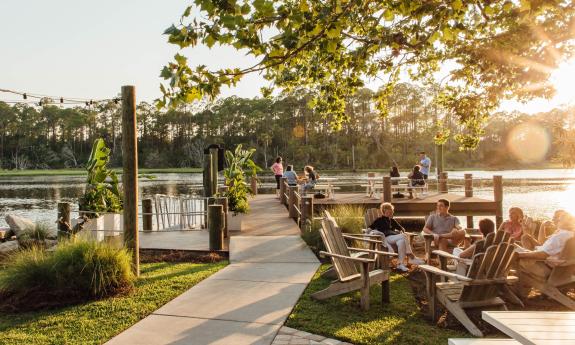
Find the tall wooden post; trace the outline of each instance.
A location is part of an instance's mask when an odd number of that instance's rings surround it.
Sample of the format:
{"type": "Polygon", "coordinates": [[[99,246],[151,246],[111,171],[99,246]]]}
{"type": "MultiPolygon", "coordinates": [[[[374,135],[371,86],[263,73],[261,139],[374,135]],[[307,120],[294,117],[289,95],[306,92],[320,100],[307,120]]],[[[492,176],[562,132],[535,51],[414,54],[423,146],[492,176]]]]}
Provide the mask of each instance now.
{"type": "Polygon", "coordinates": [[[447,172],[443,172],[439,175],[438,188],[438,192],[441,193],[448,193],[448,174],[447,172]]]}
{"type": "MultiPolygon", "coordinates": [[[[472,174],[468,173],[466,173],[465,175],[464,173],[465,183],[465,196],[468,197],[473,197],[473,183],[472,174]]],[[[472,228],[474,227],[473,216],[467,216],[467,228],[472,228]]]]}
{"type": "Polygon", "coordinates": [[[222,205],[223,218],[222,220],[223,234],[224,238],[228,238],[228,221],[227,217],[228,211],[228,198],[226,197],[218,197],[216,198],[210,198],[211,203],[210,204],[222,205]]]}
{"type": "Polygon", "coordinates": [[[493,175],[494,196],[494,200],[496,204],[495,217],[496,215],[496,228],[499,228],[503,221],[503,209],[502,204],[503,198],[503,194],[502,175],[493,175]]]}
{"type": "Polygon", "coordinates": [[[258,193],[257,177],[256,176],[252,176],[251,179],[250,184],[252,192],[253,195],[257,195],[258,193]]]}
{"type": "Polygon", "coordinates": [[[296,197],[295,192],[297,191],[297,187],[293,186],[289,186],[289,196],[288,203],[289,217],[297,220],[298,217],[297,212],[295,208],[297,206],[296,203],[296,197]]]}
{"type": "Polygon", "coordinates": [[[58,239],[60,239],[62,235],[63,236],[65,237],[65,232],[66,234],[68,229],[67,227],[64,223],[70,225],[70,229],[72,227],[70,222],[71,218],[70,213],[71,215],[71,207],[70,203],[66,202],[59,202],[57,208],[58,206],[58,216],[57,214],[58,222],[58,239]]]}
{"type": "Polygon", "coordinates": [[[287,178],[283,177],[281,178],[280,179],[280,193],[279,198],[280,196],[280,202],[282,205],[286,205],[287,203],[287,201],[285,197],[286,191],[287,178]]]}
{"type": "Polygon", "coordinates": [[[391,177],[389,176],[384,176],[383,179],[383,202],[391,202],[392,200],[391,181],[391,177]]]}
{"type": "Polygon", "coordinates": [[[218,177],[218,148],[210,148],[209,151],[211,157],[210,178],[210,188],[211,196],[215,195],[217,193],[218,177]]]}
{"type": "Polygon", "coordinates": [[[312,224],[313,220],[313,207],[314,209],[313,202],[313,197],[311,196],[305,196],[301,198],[302,202],[301,203],[301,208],[302,218],[300,224],[300,229],[303,231],[306,227],[308,223],[312,224]]]}
{"type": "Polygon", "coordinates": [[[212,189],[211,191],[212,163],[212,158],[211,154],[207,153],[209,154],[204,154],[203,175],[203,183],[204,195],[205,197],[209,197],[213,196],[212,189]]]}
{"type": "Polygon", "coordinates": [[[436,145],[436,166],[437,176],[441,176],[440,175],[444,170],[444,145],[436,145]]]}
{"type": "Polygon", "coordinates": [[[223,205],[208,205],[208,215],[209,221],[208,225],[209,231],[209,250],[213,251],[216,250],[223,250],[223,205]]]}
{"type": "Polygon", "coordinates": [[[153,215],[152,206],[152,199],[147,198],[142,200],[142,211],[143,227],[143,231],[148,232],[153,230],[153,224],[152,220],[153,215]]]}
{"type": "Polygon", "coordinates": [[[138,162],[137,139],[136,100],[134,86],[123,86],[121,90],[122,98],[122,140],[123,170],[122,179],[124,194],[123,206],[124,236],[124,243],[126,247],[132,251],[133,259],[133,270],[137,277],[140,273],[139,264],[139,249],[138,226],[138,162]]]}

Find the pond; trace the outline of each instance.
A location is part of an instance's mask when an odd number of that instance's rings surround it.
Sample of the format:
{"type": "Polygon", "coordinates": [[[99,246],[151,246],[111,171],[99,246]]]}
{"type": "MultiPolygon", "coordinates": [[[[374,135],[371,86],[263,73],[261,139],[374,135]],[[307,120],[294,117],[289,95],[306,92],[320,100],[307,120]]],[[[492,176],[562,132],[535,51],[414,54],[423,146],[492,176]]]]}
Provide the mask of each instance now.
{"type": "MultiPolygon", "coordinates": [[[[561,208],[575,213],[573,202],[575,195],[575,170],[557,169],[540,170],[468,171],[474,175],[475,196],[493,199],[491,181],[493,175],[502,175],[504,183],[504,213],[511,206],[518,206],[524,209],[528,215],[535,217],[550,217],[555,209],[561,208]]],[[[34,176],[32,177],[0,177],[0,227],[6,226],[4,215],[13,213],[39,221],[54,223],[57,216],[57,203],[61,201],[71,202],[75,206],[85,187],[85,176],[34,176]]],[[[145,197],[157,194],[164,194],[172,196],[197,193],[201,195],[202,181],[202,173],[179,174],[172,173],[168,174],[155,174],[156,179],[140,179],[140,196],[145,197]]],[[[325,173],[321,177],[337,177],[343,191],[352,189],[351,184],[360,185],[359,179],[367,177],[365,173],[325,173]]],[[[454,192],[463,194],[463,172],[449,172],[451,188],[454,192]]],[[[263,176],[263,192],[273,192],[274,184],[272,176],[263,176]]],[[[355,191],[361,191],[360,187],[355,187],[355,191]]]]}

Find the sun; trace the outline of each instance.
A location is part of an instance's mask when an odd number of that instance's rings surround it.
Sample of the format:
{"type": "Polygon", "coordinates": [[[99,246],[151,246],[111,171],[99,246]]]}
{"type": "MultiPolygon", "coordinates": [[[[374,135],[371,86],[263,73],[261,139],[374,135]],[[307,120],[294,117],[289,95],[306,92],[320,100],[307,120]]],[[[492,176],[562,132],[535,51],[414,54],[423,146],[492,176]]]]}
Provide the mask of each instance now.
{"type": "Polygon", "coordinates": [[[553,72],[552,72],[550,77],[550,81],[556,89],[556,94],[554,97],[555,101],[560,104],[567,104],[571,103],[575,101],[575,59],[570,61],[560,64],[558,68],[553,72]]]}

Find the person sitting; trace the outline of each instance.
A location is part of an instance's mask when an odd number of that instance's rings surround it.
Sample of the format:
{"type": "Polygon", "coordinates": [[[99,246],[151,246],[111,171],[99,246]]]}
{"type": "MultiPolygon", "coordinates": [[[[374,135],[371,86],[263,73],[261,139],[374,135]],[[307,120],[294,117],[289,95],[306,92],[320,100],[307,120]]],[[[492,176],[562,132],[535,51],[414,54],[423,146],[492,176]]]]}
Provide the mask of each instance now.
{"type": "Polygon", "coordinates": [[[372,235],[384,235],[386,244],[388,248],[392,245],[397,246],[398,258],[398,262],[397,269],[403,272],[407,272],[408,268],[404,264],[404,259],[408,256],[410,264],[422,264],[425,262],[418,258],[413,254],[408,237],[405,233],[405,229],[393,218],[394,206],[390,203],[381,203],[380,209],[383,215],[375,220],[369,227],[368,233],[372,235]]]}
{"type": "Polygon", "coordinates": [[[522,236],[524,232],[524,214],[522,209],[518,207],[511,207],[509,210],[509,220],[502,223],[498,230],[499,231],[503,231],[508,232],[515,241],[521,241],[522,236]]]}
{"type": "MultiPolygon", "coordinates": [[[[495,225],[493,221],[489,219],[485,218],[479,221],[479,229],[484,238],[490,233],[493,233],[495,230],[495,225]]],[[[464,250],[464,249],[458,247],[453,249],[453,255],[457,256],[461,258],[471,258],[475,250],[476,245],[472,244],[471,246],[464,250]]]]}
{"type": "Polygon", "coordinates": [[[285,172],[283,173],[283,177],[286,178],[287,182],[289,186],[297,186],[298,182],[298,177],[294,170],[293,169],[293,165],[288,165],[285,172]]]}
{"type": "Polygon", "coordinates": [[[520,270],[527,272],[532,275],[546,277],[551,271],[551,267],[544,262],[546,260],[558,260],[565,246],[566,242],[575,236],[575,217],[567,212],[561,210],[557,215],[557,219],[553,219],[557,222],[557,230],[540,245],[533,246],[534,243],[526,243],[524,248],[518,246],[516,255],[519,261],[520,270]]]}
{"type": "MultiPolygon", "coordinates": [[[[412,172],[408,175],[409,181],[409,186],[412,187],[425,186],[425,181],[424,176],[420,171],[420,166],[416,164],[413,168],[412,172]]],[[[413,192],[411,188],[409,190],[410,195],[409,196],[410,199],[414,198],[413,197],[413,192]]]]}
{"type": "Polygon", "coordinates": [[[307,176],[307,180],[305,184],[303,186],[304,191],[309,191],[313,190],[316,184],[319,177],[319,176],[315,171],[313,167],[308,165],[309,166],[305,166],[304,171],[305,175],[307,176]]]}
{"type": "MultiPolygon", "coordinates": [[[[400,177],[400,173],[396,164],[394,164],[390,169],[391,185],[399,185],[399,181],[398,178],[400,177]]],[[[403,198],[404,196],[403,194],[398,191],[394,194],[393,195],[394,198],[403,198]]]]}
{"type": "Polygon", "coordinates": [[[549,236],[546,234],[550,235],[555,232],[558,226],[558,222],[562,215],[566,213],[565,209],[555,211],[553,216],[552,221],[546,221],[542,222],[537,235],[537,239],[532,235],[527,233],[523,233],[521,240],[521,245],[525,248],[534,248],[543,244],[549,236]]]}
{"type": "Polygon", "coordinates": [[[462,229],[458,218],[449,213],[450,202],[445,199],[438,199],[436,206],[436,212],[430,215],[426,221],[425,225],[422,232],[424,234],[429,234],[433,235],[433,239],[436,247],[441,250],[447,251],[448,245],[457,246],[465,239],[465,230],[462,229]]]}

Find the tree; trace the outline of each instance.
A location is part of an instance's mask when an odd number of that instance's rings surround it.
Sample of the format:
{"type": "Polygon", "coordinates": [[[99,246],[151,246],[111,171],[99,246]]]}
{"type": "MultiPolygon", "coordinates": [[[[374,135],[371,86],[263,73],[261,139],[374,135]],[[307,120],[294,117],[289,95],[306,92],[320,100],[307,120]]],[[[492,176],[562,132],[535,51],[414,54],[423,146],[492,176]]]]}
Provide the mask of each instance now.
{"type": "MultiPolygon", "coordinates": [[[[190,67],[185,56],[177,54],[174,61],[163,68],[160,76],[170,82],[160,87],[164,97],[158,101],[158,106],[173,106],[207,97],[215,98],[223,85],[235,85],[244,75],[260,72],[277,87],[288,91],[304,85],[315,94],[311,104],[319,113],[329,116],[332,127],[338,129],[347,120],[346,99],[364,85],[364,78],[385,78],[384,92],[378,94],[378,105],[381,117],[387,114],[387,97],[392,93],[402,71],[409,73],[413,79],[429,81],[445,62],[451,62],[454,67],[443,82],[442,95],[438,101],[455,114],[467,130],[457,138],[465,148],[477,147],[482,124],[490,111],[497,107],[501,99],[514,96],[522,100],[551,95],[554,89],[546,82],[553,68],[573,54],[573,34],[575,3],[567,0],[500,0],[486,1],[436,0],[432,1],[416,0],[333,0],[327,1],[293,0],[274,1],[270,0],[195,0],[193,5],[186,8],[178,25],[173,25],[165,31],[171,43],[183,48],[200,44],[230,46],[246,52],[259,60],[255,65],[242,69],[233,66],[212,71],[205,66],[190,67]]],[[[271,92],[263,89],[264,95],[271,92]]]]}

